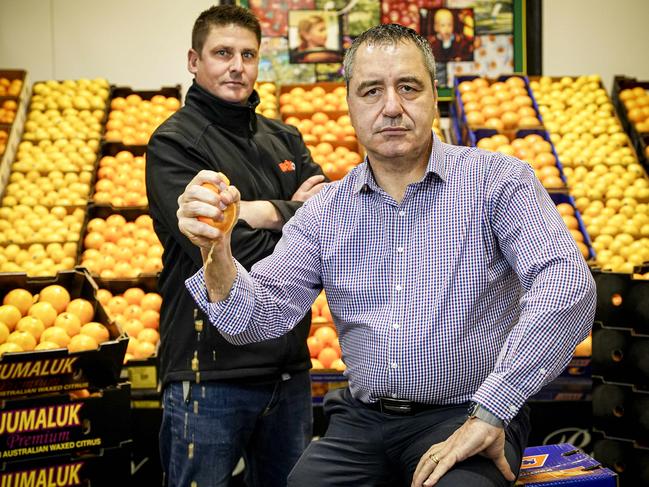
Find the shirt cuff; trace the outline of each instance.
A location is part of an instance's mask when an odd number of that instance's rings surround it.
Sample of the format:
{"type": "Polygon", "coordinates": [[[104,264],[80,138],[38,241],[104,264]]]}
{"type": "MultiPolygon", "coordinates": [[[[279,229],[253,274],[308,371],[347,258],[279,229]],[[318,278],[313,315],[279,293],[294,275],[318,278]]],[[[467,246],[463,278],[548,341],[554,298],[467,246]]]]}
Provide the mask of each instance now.
{"type": "Polygon", "coordinates": [[[505,422],[506,425],[516,416],[525,403],[526,397],[510,384],[497,374],[491,373],[483,383],[474,395],[472,400],[482,405],[486,409],[505,422]]]}
{"type": "Polygon", "coordinates": [[[209,322],[213,325],[224,335],[235,336],[245,331],[254,307],[254,287],[247,272],[240,263],[234,260],[237,273],[228,297],[224,301],[210,302],[205,281],[204,268],[202,268],[184,282],[186,287],[194,300],[202,311],[207,315],[209,322]]]}

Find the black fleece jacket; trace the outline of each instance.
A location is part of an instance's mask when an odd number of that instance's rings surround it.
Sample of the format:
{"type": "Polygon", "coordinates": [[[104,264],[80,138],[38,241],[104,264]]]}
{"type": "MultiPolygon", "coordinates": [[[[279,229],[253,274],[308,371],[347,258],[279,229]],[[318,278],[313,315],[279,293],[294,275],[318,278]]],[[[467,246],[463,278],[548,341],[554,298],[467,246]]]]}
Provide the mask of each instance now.
{"type": "MultiPolygon", "coordinates": [[[[310,316],[306,316],[289,334],[277,339],[241,347],[229,344],[199,311],[183,283],[202,266],[201,251],[179,232],[176,213],[178,206],[177,199],[191,179],[201,170],[206,169],[223,172],[240,191],[242,200],[268,200],[275,206],[286,222],[302,203],[289,201],[297,189],[309,177],[323,172],[314,162],[297,129],[256,114],[254,110],[259,101],[258,94],[254,91],[246,105],[231,104],[219,99],[195,83],[188,91],[185,105],[158,128],[149,142],[146,158],[146,178],[148,199],[155,230],[164,248],[163,265],[159,286],[163,299],[160,321],[161,342],[159,351],[160,377],[163,385],[171,381],[245,380],[252,381],[272,379],[283,373],[305,370],[311,366],[306,342],[310,324],[310,316]],[[198,332],[195,319],[203,320],[202,331],[198,332]]],[[[232,233],[232,254],[247,269],[271,253],[281,236],[280,232],[252,228],[244,220],[239,220],[232,233]]]]}

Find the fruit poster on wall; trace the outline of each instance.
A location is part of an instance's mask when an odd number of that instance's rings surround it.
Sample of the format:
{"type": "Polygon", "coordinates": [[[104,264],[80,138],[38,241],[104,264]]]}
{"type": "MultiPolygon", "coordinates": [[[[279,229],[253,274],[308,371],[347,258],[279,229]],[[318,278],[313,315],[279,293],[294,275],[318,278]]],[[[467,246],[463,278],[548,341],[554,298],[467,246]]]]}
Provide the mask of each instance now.
{"type": "Polygon", "coordinates": [[[515,32],[524,32],[515,26],[524,20],[525,0],[249,0],[241,0],[239,4],[249,7],[260,19],[263,35],[260,79],[285,84],[324,81],[338,81],[342,79],[341,59],[354,38],[372,26],[382,23],[398,23],[412,28],[426,37],[430,42],[436,57],[438,85],[442,88],[451,86],[456,75],[473,74],[492,77],[521,70],[522,62],[515,63],[515,32]]]}

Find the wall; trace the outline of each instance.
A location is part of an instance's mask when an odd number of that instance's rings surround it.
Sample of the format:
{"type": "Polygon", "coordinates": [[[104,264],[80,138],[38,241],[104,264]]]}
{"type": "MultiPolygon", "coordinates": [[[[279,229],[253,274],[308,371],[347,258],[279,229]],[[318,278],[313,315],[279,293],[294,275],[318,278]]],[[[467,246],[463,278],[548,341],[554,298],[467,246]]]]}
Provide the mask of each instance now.
{"type": "Polygon", "coordinates": [[[649,0],[544,0],[543,5],[543,73],[551,76],[587,74],[599,74],[610,93],[614,75],[625,75],[649,81],[649,63],[646,57],[649,52],[649,29],[646,24],[649,17],[649,0]]]}
{"type": "MultiPolygon", "coordinates": [[[[216,2],[212,0],[194,0],[187,2],[166,0],[0,0],[0,68],[27,68],[32,80],[104,76],[115,84],[144,89],[179,83],[186,87],[192,82],[185,66],[186,52],[189,46],[191,26],[199,12],[216,2]]],[[[598,72],[609,89],[614,74],[624,74],[649,80],[649,62],[645,61],[649,48],[649,29],[645,26],[649,15],[649,0],[544,0],[543,5],[543,72],[549,75],[573,75],[598,72]]]]}
{"type": "Polygon", "coordinates": [[[27,69],[32,81],[46,79],[64,79],[104,77],[115,85],[129,85],[140,90],[181,83],[187,89],[192,79],[186,68],[186,54],[190,45],[193,22],[201,11],[217,2],[213,0],[196,0],[181,2],[173,0],[5,0],[0,0],[0,67],[27,69]]]}

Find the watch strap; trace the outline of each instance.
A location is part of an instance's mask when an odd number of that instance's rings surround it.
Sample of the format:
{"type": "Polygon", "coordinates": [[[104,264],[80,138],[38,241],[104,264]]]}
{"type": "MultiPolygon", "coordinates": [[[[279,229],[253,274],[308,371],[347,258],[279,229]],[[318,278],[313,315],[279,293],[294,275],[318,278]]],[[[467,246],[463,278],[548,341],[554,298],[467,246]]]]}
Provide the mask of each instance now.
{"type": "Polygon", "coordinates": [[[477,418],[489,424],[503,429],[505,425],[504,421],[496,416],[483,406],[479,403],[473,402],[469,409],[469,419],[473,419],[477,418]]]}

